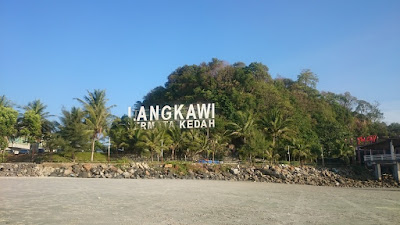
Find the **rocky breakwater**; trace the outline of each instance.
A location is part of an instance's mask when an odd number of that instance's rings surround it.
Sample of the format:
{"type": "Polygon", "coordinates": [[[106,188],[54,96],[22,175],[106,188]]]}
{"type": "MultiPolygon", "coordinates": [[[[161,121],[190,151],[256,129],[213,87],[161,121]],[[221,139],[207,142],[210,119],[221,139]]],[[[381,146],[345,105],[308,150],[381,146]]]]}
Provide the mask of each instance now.
{"type": "Polygon", "coordinates": [[[0,164],[0,176],[5,177],[12,176],[41,177],[69,177],[92,178],[145,179],[192,179],[215,180],[248,181],[311,185],[322,186],[355,187],[399,187],[399,184],[389,177],[381,181],[374,180],[371,172],[364,169],[355,170],[354,168],[342,168],[338,169],[334,168],[317,168],[308,166],[298,167],[283,165],[277,165],[258,167],[254,166],[236,165],[217,165],[190,163],[164,164],[152,164],[136,162],[132,162],[128,164],[56,164],[46,163],[42,164],[26,163],[8,163],[0,164]]]}

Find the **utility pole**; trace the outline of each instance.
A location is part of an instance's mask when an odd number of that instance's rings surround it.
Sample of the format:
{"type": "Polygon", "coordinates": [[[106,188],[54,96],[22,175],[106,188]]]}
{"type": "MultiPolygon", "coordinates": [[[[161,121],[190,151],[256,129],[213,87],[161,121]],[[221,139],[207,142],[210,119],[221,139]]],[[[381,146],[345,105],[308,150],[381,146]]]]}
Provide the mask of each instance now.
{"type": "Polygon", "coordinates": [[[161,159],[163,163],[163,138],[161,141],[161,159]]]}
{"type": "Polygon", "coordinates": [[[322,166],[325,167],[324,160],[323,148],[321,145],[321,154],[322,162],[322,166]]]}
{"type": "Polygon", "coordinates": [[[110,162],[110,145],[111,147],[110,139],[111,139],[109,136],[108,150],[108,162],[110,162]]]}

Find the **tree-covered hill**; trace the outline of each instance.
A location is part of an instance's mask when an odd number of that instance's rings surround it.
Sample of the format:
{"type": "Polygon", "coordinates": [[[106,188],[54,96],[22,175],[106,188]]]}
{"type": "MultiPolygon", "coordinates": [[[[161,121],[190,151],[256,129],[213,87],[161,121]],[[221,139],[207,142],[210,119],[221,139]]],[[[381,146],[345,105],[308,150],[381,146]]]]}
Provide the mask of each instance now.
{"type": "Polygon", "coordinates": [[[295,157],[301,159],[315,159],[323,153],[326,157],[340,157],[348,160],[353,154],[356,137],[369,135],[388,136],[386,124],[380,122],[383,116],[379,109],[377,104],[358,99],[348,92],[339,94],[317,90],[318,76],[309,70],[304,70],[298,75],[296,80],[280,77],[274,79],[270,76],[268,66],[256,62],[246,65],[241,62],[231,64],[214,58],[211,62],[198,65],[186,65],[178,68],[169,75],[166,84],[155,88],[146,95],[142,102],[137,102],[137,106],[142,105],[147,106],[157,104],[161,105],[179,103],[215,102],[218,116],[218,127],[210,131],[211,137],[215,135],[226,135],[228,143],[233,144],[242,156],[262,156],[274,159],[286,159],[287,146],[292,149],[295,157]],[[245,130],[247,123],[252,124],[245,130]]]}
{"type": "MultiPolygon", "coordinates": [[[[150,159],[159,158],[194,160],[201,158],[218,159],[229,157],[251,160],[260,159],[275,161],[285,160],[312,161],[323,157],[336,158],[349,162],[354,155],[354,150],[357,144],[356,139],[361,136],[376,135],[380,138],[387,137],[400,137],[400,124],[394,123],[388,126],[380,120],[384,117],[378,107],[378,103],[370,103],[352,96],[349,92],[339,94],[317,90],[319,78],[310,70],[302,70],[296,80],[280,77],[272,78],[266,65],[256,62],[247,65],[241,62],[232,64],[213,58],[211,62],[198,65],[186,65],[178,68],[170,74],[165,85],[154,88],[135,105],[138,110],[140,106],[206,103],[215,103],[215,127],[202,129],[179,129],[179,127],[169,127],[158,124],[153,129],[141,130],[135,119],[124,115],[120,118],[110,115],[113,105],[109,105],[105,90],[89,91],[83,99],[75,98],[82,106],[69,109],[62,109],[62,115],[58,123],[46,110],[46,105],[38,99],[18,108],[22,111],[19,115],[11,101],[0,95],[0,149],[4,150],[11,141],[24,140],[34,146],[32,153],[38,150],[39,144],[48,150],[61,149],[73,158],[75,152],[90,151],[92,161],[95,150],[103,148],[101,139],[107,136],[111,137],[111,150],[123,149],[125,153],[150,159]]],[[[1,151],[3,160],[5,151],[1,151]]]]}

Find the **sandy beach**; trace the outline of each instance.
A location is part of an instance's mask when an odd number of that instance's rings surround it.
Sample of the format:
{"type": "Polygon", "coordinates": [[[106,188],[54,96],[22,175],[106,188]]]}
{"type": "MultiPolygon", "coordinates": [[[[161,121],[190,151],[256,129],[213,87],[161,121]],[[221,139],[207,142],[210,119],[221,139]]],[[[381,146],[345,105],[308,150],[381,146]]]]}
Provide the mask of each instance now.
{"type": "Polygon", "coordinates": [[[98,179],[56,178],[9,178],[1,177],[0,182],[0,224],[396,224],[400,223],[400,189],[366,189],[326,187],[264,183],[192,180],[166,180],[98,179]]]}

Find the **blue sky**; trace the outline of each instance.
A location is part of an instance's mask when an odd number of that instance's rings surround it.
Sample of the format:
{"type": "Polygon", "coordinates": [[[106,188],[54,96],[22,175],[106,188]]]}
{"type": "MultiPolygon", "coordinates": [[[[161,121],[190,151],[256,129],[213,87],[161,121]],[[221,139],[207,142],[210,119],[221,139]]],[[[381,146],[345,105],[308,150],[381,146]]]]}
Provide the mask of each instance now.
{"type": "Polygon", "coordinates": [[[0,6],[0,95],[5,95],[16,104],[25,105],[32,100],[39,99],[47,105],[50,113],[59,116],[63,107],[80,106],[74,98],[83,98],[87,90],[106,89],[110,104],[117,104],[112,112],[119,116],[127,113],[127,107],[132,105],[155,87],[165,83],[169,74],[179,66],[208,62],[216,58],[232,63],[240,61],[247,63],[261,62],[269,67],[274,78],[278,75],[295,79],[302,69],[310,69],[319,76],[318,90],[339,93],[349,92],[358,98],[371,102],[378,101],[386,122],[400,122],[400,100],[399,95],[400,73],[400,1],[317,1],[172,1],[57,1],[16,1],[2,0],[0,6]]]}

